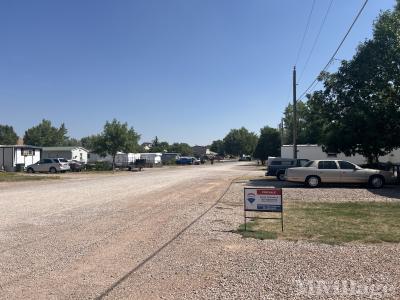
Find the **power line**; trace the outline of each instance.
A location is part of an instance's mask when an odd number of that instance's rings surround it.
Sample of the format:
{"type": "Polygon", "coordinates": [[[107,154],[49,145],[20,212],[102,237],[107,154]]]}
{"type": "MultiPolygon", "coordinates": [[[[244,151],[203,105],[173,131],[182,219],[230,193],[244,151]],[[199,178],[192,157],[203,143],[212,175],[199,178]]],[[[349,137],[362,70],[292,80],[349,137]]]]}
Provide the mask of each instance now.
{"type": "Polygon", "coordinates": [[[304,66],[300,74],[299,82],[302,78],[305,70],[315,49],[317,42],[324,26],[333,3],[333,0],[331,0],[324,16],[318,32],[314,41],[311,49],[304,66]]]}
{"type": "Polygon", "coordinates": [[[305,38],[307,34],[309,27],[311,18],[314,8],[316,0],[313,0],[310,12],[308,16],[308,18],[305,30],[303,34],[301,42],[296,58],[295,65],[297,65],[298,60],[300,56],[304,43],[305,38]]]}
{"type": "MultiPolygon", "coordinates": [[[[356,22],[361,14],[365,7],[368,2],[368,0],[365,0],[365,1],[361,8],[357,14],[348,30],[333,54],[325,66],[319,74],[327,70],[327,69],[334,59],[336,55],[346,39],[353,27],[356,22]]],[[[299,99],[303,97],[311,88],[318,79],[318,75],[314,80],[309,86],[299,97],[299,99]]]]}

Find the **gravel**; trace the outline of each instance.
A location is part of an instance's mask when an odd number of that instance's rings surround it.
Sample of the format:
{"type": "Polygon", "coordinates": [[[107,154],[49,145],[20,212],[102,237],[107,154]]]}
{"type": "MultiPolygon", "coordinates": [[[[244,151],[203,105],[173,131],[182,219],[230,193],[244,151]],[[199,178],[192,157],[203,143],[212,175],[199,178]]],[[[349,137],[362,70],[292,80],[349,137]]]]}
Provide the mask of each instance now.
{"type": "MultiPolygon", "coordinates": [[[[0,185],[0,299],[23,298],[91,299],[101,295],[110,299],[313,299],[378,299],[400,299],[400,246],[396,244],[350,244],[335,246],[304,242],[244,239],[232,232],[243,222],[243,185],[283,185],[277,181],[237,180],[217,205],[181,234],[176,235],[215,203],[233,178],[262,176],[262,170],[247,163],[228,163],[205,166],[148,170],[142,173],[124,173],[104,175],[79,175],[58,181],[0,185]],[[352,284],[358,289],[359,295],[350,290],[346,292],[341,285],[352,284]],[[361,286],[367,286],[367,293],[360,290],[361,286]],[[147,258],[146,263],[137,268],[147,258]]],[[[380,191],[373,191],[358,187],[306,189],[297,185],[285,184],[284,189],[285,201],[399,201],[399,187],[389,187],[380,191]]]]}

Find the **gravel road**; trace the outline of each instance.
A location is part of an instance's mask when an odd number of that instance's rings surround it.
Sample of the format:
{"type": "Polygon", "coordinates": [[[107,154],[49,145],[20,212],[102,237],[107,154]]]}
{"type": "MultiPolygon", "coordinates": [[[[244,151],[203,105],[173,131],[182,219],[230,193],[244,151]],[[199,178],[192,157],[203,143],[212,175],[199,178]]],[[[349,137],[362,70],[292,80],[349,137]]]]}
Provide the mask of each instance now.
{"type": "MultiPolygon", "coordinates": [[[[344,284],[353,282],[356,287],[368,285],[370,292],[354,296],[339,288],[337,293],[330,293],[331,299],[351,299],[400,298],[400,247],[396,244],[330,246],[318,244],[274,240],[264,241],[245,239],[231,232],[242,222],[242,187],[247,184],[275,185],[275,181],[247,181],[242,178],[262,176],[262,170],[246,163],[224,163],[211,166],[154,169],[139,173],[127,172],[104,175],[73,174],[53,181],[0,184],[0,299],[94,299],[292,299],[329,298],[316,284],[323,281],[329,288],[339,281],[344,284]],[[375,292],[371,298],[371,286],[375,292]],[[221,201],[213,206],[222,195],[221,201]]],[[[288,186],[284,189],[285,201],[339,199],[356,200],[398,201],[398,188],[388,188],[377,194],[364,189],[342,188],[306,190],[298,186],[288,186]]]]}

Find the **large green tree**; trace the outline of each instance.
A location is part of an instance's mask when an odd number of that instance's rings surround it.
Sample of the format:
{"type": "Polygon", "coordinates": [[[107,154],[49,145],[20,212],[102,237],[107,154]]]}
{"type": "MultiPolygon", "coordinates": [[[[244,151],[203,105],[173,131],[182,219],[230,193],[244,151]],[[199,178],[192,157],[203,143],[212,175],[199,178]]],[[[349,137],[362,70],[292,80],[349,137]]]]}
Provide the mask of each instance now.
{"type": "Polygon", "coordinates": [[[99,136],[100,135],[89,135],[91,136],[82,137],[80,140],[80,145],[85,148],[89,150],[94,151],[98,142],[99,136]]]}
{"type": "Polygon", "coordinates": [[[342,152],[348,155],[359,153],[367,157],[370,162],[377,162],[380,155],[386,154],[400,146],[400,6],[398,2],[395,10],[383,12],[374,24],[373,38],[360,44],[354,57],[348,61],[342,61],[341,65],[337,72],[332,74],[323,74],[324,85],[325,89],[314,93],[309,97],[313,113],[319,113],[323,120],[322,133],[320,137],[320,142],[326,150],[342,152]]]}
{"type": "Polygon", "coordinates": [[[4,125],[0,125],[0,145],[12,145],[16,144],[18,140],[18,136],[14,130],[12,126],[4,125]]]}
{"type": "Polygon", "coordinates": [[[168,152],[170,147],[169,143],[164,141],[160,141],[157,136],[156,136],[152,142],[152,145],[150,151],[154,153],[158,153],[159,152],[163,153],[164,152],[168,152]]]}
{"type": "Polygon", "coordinates": [[[59,128],[52,126],[51,121],[43,119],[41,123],[31,128],[26,131],[23,140],[24,140],[24,144],[36,146],[44,146],[42,147],[51,146],[62,146],[68,138],[67,135],[67,130],[63,122],[59,128]]]}
{"type": "Polygon", "coordinates": [[[253,156],[258,159],[260,159],[264,166],[266,160],[271,156],[275,157],[280,156],[280,152],[281,140],[280,134],[278,130],[267,126],[260,129],[260,136],[256,147],[253,156]]]}
{"type": "Polygon", "coordinates": [[[225,154],[224,143],[222,140],[217,140],[213,141],[210,147],[210,150],[219,154],[219,155],[223,155],[225,154]]]}
{"type": "Polygon", "coordinates": [[[233,129],[227,134],[223,140],[224,144],[224,149],[227,154],[236,155],[236,156],[244,154],[249,155],[253,153],[257,143],[258,139],[257,135],[253,132],[249,132],[246,128],[242,127],[239,129],[233,129]]]}
{"type": "MultiPolygon", "coordinates": [[[[317,143],[319,134],[318,130],[318,126],[315,126],[315,123],[318,116],[312,114],[308,102],[297,101],[297,106],[297,144],[313,144],[317,143]]],[[[289,105],[285,108],[283,120],[283,144],[293,144],[293,126],[294,122],[293,113],[293,104],[287,104],[289,105]]]]}
{"type": "Polygon", "coordinates": [[[138,151],[139,147],[138,142],[141,136],[135,131],[133,127],[129,128],[127,123],[122,123],[114,119],[111,122],[107,121],[101,134],[92,138],[94,145],[94,152],[104,156],[108,154],[112,156],[113,170],[115,167],[115,157],[118,152],[126,152],[124,153],[134,152],[138,151]]]}
{"type": "Polygon", "coordinates": [[[184,156],[192,156],[193,154],[193,150],[191,146],[189,144],[185,143],[174,143],[170,145],[169,150],[171,152],[175,153],[179,153],[184,156]]]}

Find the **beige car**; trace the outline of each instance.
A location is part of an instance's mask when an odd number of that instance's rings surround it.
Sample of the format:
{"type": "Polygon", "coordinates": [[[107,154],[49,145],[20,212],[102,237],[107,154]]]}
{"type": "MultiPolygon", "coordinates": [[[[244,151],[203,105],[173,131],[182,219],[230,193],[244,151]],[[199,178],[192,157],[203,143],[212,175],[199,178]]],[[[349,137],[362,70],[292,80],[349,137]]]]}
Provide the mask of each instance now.
{"type": "Polygon", "coordinates": [[[313,161],[309,161],[305,166],[287,169],[285,173],[285,180],[292,182],[299,182],[304,183],[309,187],[316,187],[323,183],[348,183],[361,184],[366,183],[373,188],[382,188],[385,183],[391,183],[395,181],[395,177],[393,173],[389,171],[383,171],[371,169],[364,169],[350,162],[341,160],[317,160],[313,161]]]}

